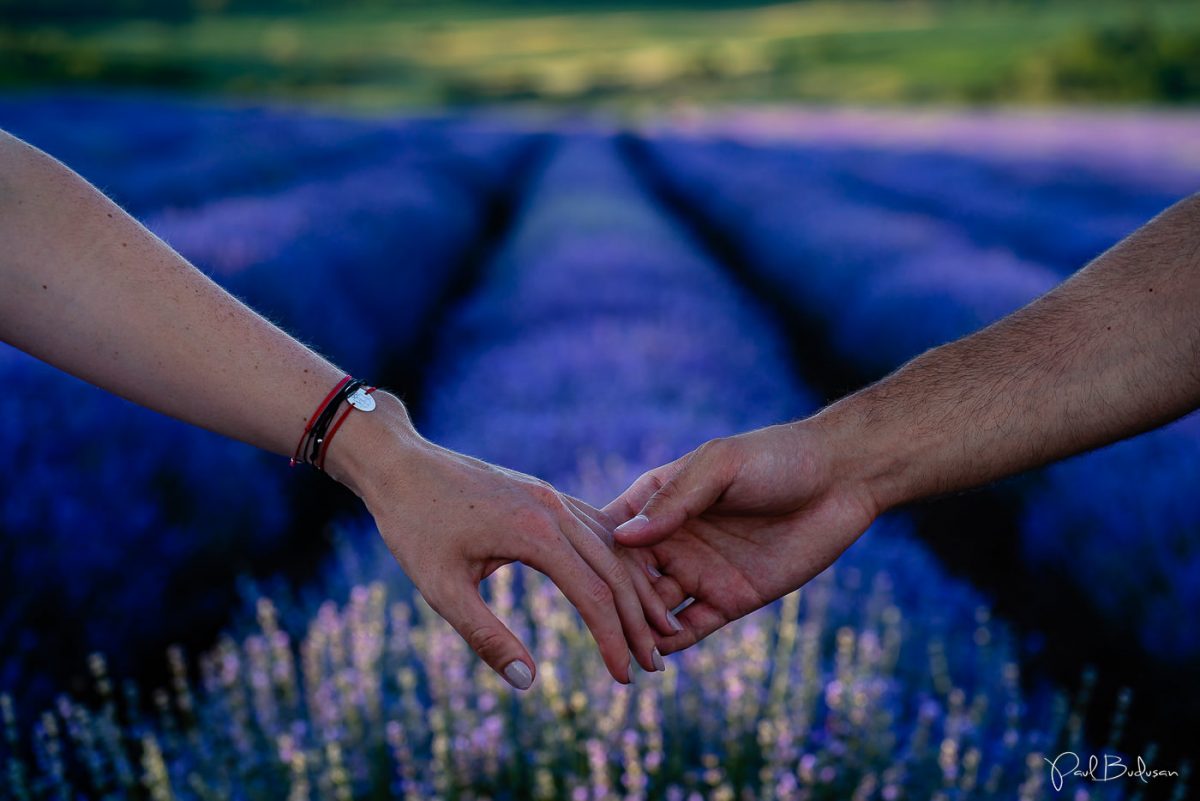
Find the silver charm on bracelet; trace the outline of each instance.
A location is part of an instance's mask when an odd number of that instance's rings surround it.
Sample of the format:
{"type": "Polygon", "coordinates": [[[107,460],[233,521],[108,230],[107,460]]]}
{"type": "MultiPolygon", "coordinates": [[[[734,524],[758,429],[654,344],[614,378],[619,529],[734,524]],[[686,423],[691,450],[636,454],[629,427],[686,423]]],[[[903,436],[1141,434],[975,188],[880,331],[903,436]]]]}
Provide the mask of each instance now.
{"type": "Polygon", "coordinates": [[[372,412],[376,407],[376,400],[370,395],[363,386],[356,390],[347,398],[347,402],[352,406],[357,409],[364,412],[372,412]]]}

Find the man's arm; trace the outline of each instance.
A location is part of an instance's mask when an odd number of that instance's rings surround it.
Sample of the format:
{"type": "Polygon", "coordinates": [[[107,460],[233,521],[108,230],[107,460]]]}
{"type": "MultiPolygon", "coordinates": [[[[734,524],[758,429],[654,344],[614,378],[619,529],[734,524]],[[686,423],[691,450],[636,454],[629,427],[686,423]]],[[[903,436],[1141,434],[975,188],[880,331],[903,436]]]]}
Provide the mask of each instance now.
{"type": "Polygon", "coordinates": [[[811,422],[825,432],[835,456],[834,471],[867,483],[880,509],[923,497],[971,487],[1158,427],[1200,406],[1200,194],[1176,204],[1037,301],[973,335],[927,352],[885,379],[829,407],[811,422]]]}
{"type": "Polygon", "coordinates": [[[663,653],[680,650],[729,622],[797,588],[827,567],[885,510],[908,501],[971,487],[1159,426],[1200,405],[1200,195],[1179,202],[1041,299],[969,337],[928,351],[883,380],[836,403],[809,419],[710,442],[672,463],[648,472],[605,509],[620,524],[615,536],[633,567],[654,577],[654,592],[670,608],[692,596],[696,601],[678,616],[685,631],[659,639],[663,653]]]}
{"type": "MultiPolygon", "coordinates": [[[[0,131],[0,338],[75,376],[149,408],[281,455],[291,455],[311,413],[344,373],[230,295],[72,171],[42,152],[0,131]]],[[[534,659],[481,600],[477,584],[499,566],[520,559],[550,576],[579,610],[595,636],[612,676],[629,681],[630,647],[644,668],[654,670],[653,640],[627,573],[604,541],[605,533],[583,508],[534,479],[442,449],[418,436],[399,397],[380,391],[374,412],[353,412],[329,447],[326,470],[362,498],[392,551],[428,601],[498,673],[523,690],[533,681],[534,659]]]]}

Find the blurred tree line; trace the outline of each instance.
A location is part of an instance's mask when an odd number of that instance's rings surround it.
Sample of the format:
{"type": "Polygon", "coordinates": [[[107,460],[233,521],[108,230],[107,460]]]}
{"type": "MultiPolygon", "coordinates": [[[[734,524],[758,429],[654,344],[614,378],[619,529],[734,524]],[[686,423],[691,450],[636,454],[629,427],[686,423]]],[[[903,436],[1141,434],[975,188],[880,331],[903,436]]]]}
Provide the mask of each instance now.
{"type": "Polygon", "coordinates": [[[1058,47],[1041,55],[1023,68],[1029,94],[1068,101],[1098,101],[1119,102],[1142,101],[1183,102],[1200,100],[1200,32],[1172,30],[1146,19],[1132,26],[1078,32],[1058,47]]]}
{"type": "Polygon", "coordinates": [[[223,13],[294,13],[326,8],[348,7],[359,8],[392,8],[405,4],[406,0],[35,0],[0,0],[0,18],[12,22],[96,21],[122,19],[133,17],[167,22],[188,20],[204,14],[223,13]]]}
{"type": "MultiPolygon", "coordinates": [[[[133,17],[167,22],[188,20],[206,14],[229,13],[263,14],[300,13],[318,10],[360,9],[401,10],[406,6],[429,5],[429,0],[0,0],[0,20],[11,22],[93,21],[122,19],[133,17]]],[[[692,6],[697,7],[762,5],[764,0],[642,0],[629,5],[638,7],[669,6],[692,6]]],[[[612,0],[573,0],[562,5],[580,7],[613,5],[612,0]]],[[[484,5],[514,8],[531,5],[525,0],[491,0],[484,5]]],[[[433,4],[449,4],[444,0],[432,0],[433,4]]]]}
{"type": "Polygon", "coordinates": [[[997,0],[857,3],[839,16],[837,2],[796,3],[766,10],[763,0],[397,0],[0,0],[0,86],[92,84],[270,96],[344,98],[352,91],[382,107],[524,101],[555,103],[769,102],[962,103],[1194,103],[1200,101],[1200,14],[1191,15],[1197,0],[1157,0],[1127,7],[1122,0],[997,0]],[[552,19],[525,50],[504,19],[539,15],[552,19]],[[736,18],[753,19],[764,10],[792,22],[739,26],[736,18]],[[368,36],[384,21],[406,38],[368,36]],[[466,26],[471,30],[454,42],[436,36],[466,26]],[[845,14],[874,19],[872,25],[845,24],[845,14]],[[544,46],[546,35],[562,37],[558,50],[544,46]],[[746,14],[708,13],[723,8],[746,8],[746,14]],[[604,22],[603,36],[592,36],[594,22],[604,22]]]}

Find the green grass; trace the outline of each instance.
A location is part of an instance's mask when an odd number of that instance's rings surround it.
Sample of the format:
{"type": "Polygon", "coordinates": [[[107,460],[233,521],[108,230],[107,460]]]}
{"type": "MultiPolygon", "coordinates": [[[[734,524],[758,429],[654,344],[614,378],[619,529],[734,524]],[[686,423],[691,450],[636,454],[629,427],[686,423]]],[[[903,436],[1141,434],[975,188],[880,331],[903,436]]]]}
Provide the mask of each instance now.
{"type": "Polygon", "coordinates": [[[829,0],[783,4],[623,4],[600,2],[572,5],[442,2],[333,10],[321,3],[304,13],[199,13],[179,21],[128,19],[67,23],[36,22],[0,28],[0,85],[19,86],[69,83],[164,87],[211,93],[303,99],[363,108],[525,101],[554,104],[614,106],[632,110],[661,108],[664,103],[732,101],[902,103],[1103,101],[1188,102],[1200,97],[1200,17],[1192,0],[1090,0],[937,2],[829,0]]]}

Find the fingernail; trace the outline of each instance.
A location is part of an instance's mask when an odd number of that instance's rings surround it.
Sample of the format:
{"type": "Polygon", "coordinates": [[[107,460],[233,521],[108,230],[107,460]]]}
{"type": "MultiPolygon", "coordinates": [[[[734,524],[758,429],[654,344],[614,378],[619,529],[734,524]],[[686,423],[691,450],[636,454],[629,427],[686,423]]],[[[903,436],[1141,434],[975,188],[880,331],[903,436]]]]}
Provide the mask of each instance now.
{"type": "Polygon", "coordinates": [[[622,533],[636,533],[642,530],[648,525],[649,521],[646,515],[639,514],[622,524],[616,527],[615,531],[622,533]]]}
{"type": "Polygon", "coordinates": [[[657,671],[665,671],[665,663],[657,647],[654,647],[651,654],[653,665],[657,671]]]}
{"type": "Polygon", "coordinates": [[[677,633],[683,631],[683,627],[674,614],[670,612],[667,612],[667,620],[672,629],[677,633]]]}
{"type": "Polygon", "coordinates": [[[657,579],[662,577],[662,573],[651,564],[646,564],[646,570],[650,576],[657,579]]]}
{"type": "Polygon", "coordinates": [[[516,660],[507,665],[504,670],[504,676],[509,683],[516,688],[522,690],[526,690],[531,686],[533,678],[530,668],[522,661],[516,660]]]}

